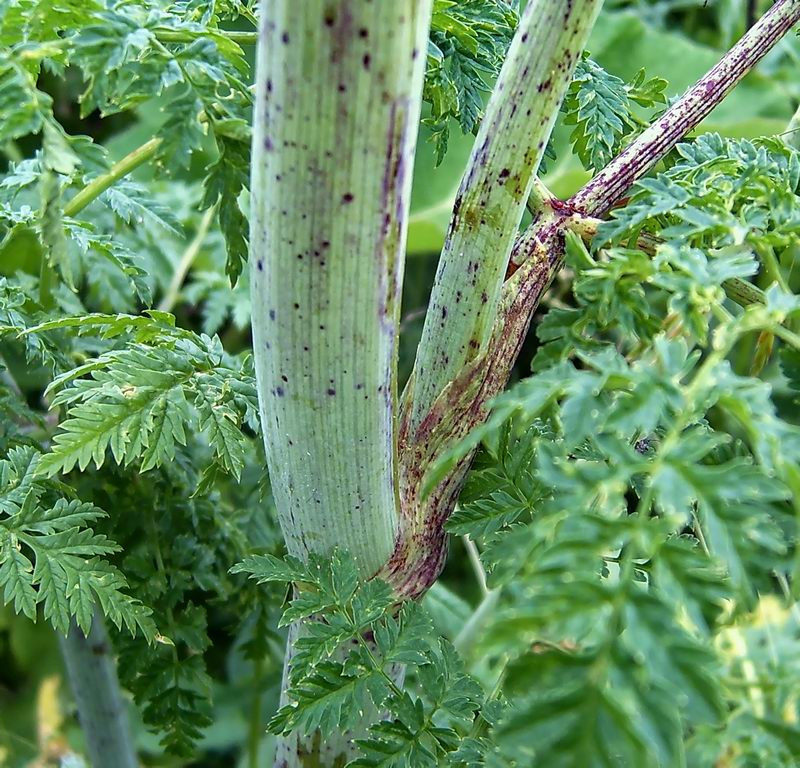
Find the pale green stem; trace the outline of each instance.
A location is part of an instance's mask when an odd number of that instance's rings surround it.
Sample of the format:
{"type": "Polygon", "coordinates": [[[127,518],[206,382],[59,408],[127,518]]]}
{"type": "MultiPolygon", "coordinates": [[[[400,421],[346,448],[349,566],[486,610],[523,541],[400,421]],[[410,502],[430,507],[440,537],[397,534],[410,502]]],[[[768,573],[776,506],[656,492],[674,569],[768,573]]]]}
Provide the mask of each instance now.
{"type": "MultiPolygon", "coordinates": [[[[252,165],[250,254],[253,342],[260,410],[272,491],[289,553],[303,559],[310,553],[330,554],[336,546],[350,551],[364,575],[372,575],[388,560],[394,546],[398,525],[395,418],[397,337],[412,169],[421,105],[423,74],[432,0],[398,0],[390,4],[361,0],[307,0],[299,13],[295,0],[276,0],[264,5],[257,59],[252,165]]],[[[293,733],[279,741],[275,766],[337,766],[353,756],[352,734],[335,735],[322,742],[318,734],[302,738],[293,733]]],[[[286,658],[291,667],[295,639],[302,634],[302,626],[291,627],[286,658]]],[[[368,712],[356,732],[365,733],[368,712]]],[[[286,677],[281,700],[287,702],[286,677]]]]}
{"type": "Polygon", "coordinates": [[[215,205],[205,211],[198,227],[196,234],[182,255],[174,272],[169,286],[162,300],[158,306],[158,311],[171,312],[177,301],[184,281],[208,234],[217,206],[215,205]]]}
{"type": "Polygon", "coordinates": [[[786,131],[782,134],[787,144],[796,149],[800,150],[800,105],[793,115],[787,127],[786,131]]]}
{"type": "MultiPolygon", "coordinates": [[[[177,30],[172,30],[164,28],[156,28],[155,34],[159,41],[163,43],[191,43],[200,38],[209,36],[208,32],[196,32],[177,30]]],[[[212,40],[214,35],[218,35],[234,42],[240,45],[256,45],[258,38],[257,32],[231,30],[213,29],[212,40]]]]}
{"type": "Polygon", "coordinates": [[[500,596],[500,590],[493,590],[489,589],[486,576],[477,547],[473,541],[467,537],[462,538],[475,574],[481,588],[482,598],[480,603],[459,632],[454,641],[455,648],[462,654],[467,653],[474,643],[479,633],[484,627],[486,622],[494,611],[500,596]]]}
{"type": "Polygon", "coordinates": [[[415,366],[410,427],[416,429],[439,396],[470,360],[484,351],[490,336],[511,248],[536,179],[536,174],[562,100],[602,2],[598,0],[576,0],[568,3],[549,0],[532,0],[527,5],[491,97],[460,186],[435,281],[415,366]]]}
{"type": "Polygon", "coordinates": [[[115,183],[154,157],[163,139],[155,137],[131,152],[112,166],[108,172],[94,179],[76,194],[64,207],[64,217],[70,217],[75,216],[115,183]]]}
{"type": "Polygon", "coordinates": [[[95,612],[88,638],[73,620],[67,637],[60,636],[61,649],[86,742],[90,768],[136,768],[138,764],[129,729],[125,704],[119,685],[113,651],[106,631],[102,614],[95,612]]]}
{"type": "Polygon", "coordinates": [[[427,0],[403,0],[389,4],[357,0],[309,0],[300,14],[295,0],[277,0],[265,5],[258,53],[252,166],[251,259],[254,355],[270,480],[289,553],[304,558],[309,552],[330,553],[335,546],[349,550],[365,574],[375,573],[392,553],[397,527],[394,429],[396,344],[411,176],[421,100],[421,90],[431,3],[427,0]]]}

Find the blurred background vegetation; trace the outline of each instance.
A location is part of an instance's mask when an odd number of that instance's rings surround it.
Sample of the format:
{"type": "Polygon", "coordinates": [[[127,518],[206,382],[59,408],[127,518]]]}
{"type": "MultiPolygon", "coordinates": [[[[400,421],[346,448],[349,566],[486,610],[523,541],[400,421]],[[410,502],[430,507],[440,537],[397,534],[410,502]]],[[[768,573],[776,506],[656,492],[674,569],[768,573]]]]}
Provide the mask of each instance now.
{"type": "MultiPolygon", "coordinates": [[[[220,526],[196,527],[198,539],[169,543],[170,590],[183,577],[182,610],[192,610],[193,603],[203,604],[210,646],[204,657],[215,683],[197,760],[164,757],[157,738],[144,728],[131,707],[137,743],[149,762],[165,766],[243,766],[254,760],[242,745],[256,743],[266,756],[273,738],[264,734],[264,723],[277,704],[282,640],[270,631],[278,606],[266,602],[242,624],[235,617],[251,591],[229,602],[208,603],[202,578],[219,579],[234,558],[222,540],[210,548],[200,545],[203,535],[225,538],[220,526]]],[[[198,212],[204,168],[215,158],[211,144],[205,153],[196,153],[187,172],[168,176],[152,165],[136,170],[135,179],[146,183],[180,226],[180,236],[145,221],[125,234],[147,268],[158,306],[176,314],[179,325],[220,336],[227,351],[234,354],[249,348],[249,291],[246,273],[233,290],[225,273],[225,243],[212,218],[198,212]]],[[[593,58],[612,73],[628,81],[642,68],[668,81],[667,95],[675,97],[718,60],[719,56],[771,2],[764,0],[608,0],[588,47],[593,58]]],[[[0,767],[69,765],[73,748],[80,751],[81,737],[65,681],[55,636],[50,626],[15,616],[10,607],[0,608],[0,767]]],[[[448,154],[437,168],[425,127],[421,133],[416,162],[405,286],[401,364],[404,377],[409,372],[422,325],[423,314],[456,190],[473,139],[453,127],[448,154]]],[[[800,80],[797,76],[800,42],[790,34],[711,116],[703,127],[729,137],[750,137],[783,133],[800,100],[800,80]]],[[[134,110],[102,118],[97,112],[81,117],[78,99],[83,87],[80,72],[69,69],[62,78],[45,72],[37,85],[53,97],[55,115],[68,134],[87,134],[106,147],[114,160],[122,157],[153,135],[162,118],[157,99],[134,110]]],[[[427,600],[446,635],[454,621],[463,621],[478,598],[478,587],[460,543],[454,542],[447,571],[427,600]]],[[[277,547],[278,537],[266,503],[259,500],[259,458],[256,447],[241,484],[224,492],[222,509],[236,509],[251,543],[277,547]]],[[[570,128],[559,124],[553,142],[556,158],[549,161],[544,180],[555,193],[565,198],[589,178],[567,145],[570,128]]],[[[110,274],[92,279],[103,288],[84,302],[95,311],[137,311],[138,307],[126,284],[110,274]]],[[[152,487],[140,499],[134,486],[121,498],[110,481],[108,495],[94,488],[94,500],[123,521],[151,503],[152,487]]],[[[22,239],[4,250],[0,272],[11,274],[31,259],[32,244],[22,239]]],[[[157,481],[163,510],[192,490],[166,475],[157,481]]],[[[0,165],[31,155],[37,147],[38,136],[5,146],[0,165]]],[[[42,374],[18,361],[17,378],[26,389],[35,391],[42,374]]],[[[532,338],[517,365],[526,373],[536,345],[532,338]]],[[[126,552],[125,574],[136,574],[137,547],[126,552]]],[[[171,507],[196,516],[200,505],[218,501],[197,501],[171,507]]],[[[166,585],[138,585],[163,598],[166,585]]],[[[250,46],[245,50],[251,65],[254,51],[250,46]]]]}

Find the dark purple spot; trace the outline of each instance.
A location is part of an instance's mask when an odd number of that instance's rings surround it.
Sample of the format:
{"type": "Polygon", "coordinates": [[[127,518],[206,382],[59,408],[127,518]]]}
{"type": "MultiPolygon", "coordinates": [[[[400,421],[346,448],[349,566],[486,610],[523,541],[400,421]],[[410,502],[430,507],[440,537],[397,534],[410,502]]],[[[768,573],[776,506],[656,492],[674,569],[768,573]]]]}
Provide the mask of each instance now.
{"type": "Polygon", "coordinates": [[[363,55],[362,60],[363,66],[365,70],[369,70],[371,61],[371,56],[367,53],[363,55]]]}
{"type": "Polygon", "coordinates": [[[275,394],[279,397],[283,397],[285,393],[283,388],[279,386],[275,388],[275,394]]]}
{"type": "Polygon", "coordinates": [[[257,262],[257,267],[258,271],[263,272],[263,260],[259,259],[257,262]]]}
{"type": "Polygon", "coordinates": [[[353,193],[347,192],[342,197],[342,199],[343,203],[348,204],[352,202],[354,198],[354,197],[353,193]]]}
{"type": "Polygon", "coordinates": [[[336,390],[332,388],[328,388],[330,389],[327,389],[327,395],[331,396],[335,396],[336,394],[336,390]]]}
{"type": "Polygon", "coordinates": [[[365,28],[360,28],[358,33],[360,38],[364,39],[368,37],[369,33],[367,29],[365,28]]]}
{"type": "Polygon", "coordinates": [[[281,35],[281,40],[284,44],[288,44],[289,40],[289,37],[288,32],[283,32],[282,37],[281,35]]]}
{"type": "Polygon", "coordinates": [[[270,320],[275,320],[276,317],[276,313],[274,309],[270,309],[269,312],[269,316],[270,320]]]}

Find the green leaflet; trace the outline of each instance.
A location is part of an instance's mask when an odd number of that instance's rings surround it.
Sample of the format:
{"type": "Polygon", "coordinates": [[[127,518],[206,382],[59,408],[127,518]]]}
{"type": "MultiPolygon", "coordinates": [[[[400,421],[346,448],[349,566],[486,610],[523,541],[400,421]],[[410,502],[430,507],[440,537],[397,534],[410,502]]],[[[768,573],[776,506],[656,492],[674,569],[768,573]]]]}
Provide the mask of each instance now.
{"type": "Polygon", "coordinates": [[[366,710],[374,714],[366,737],[358,741],[363,754],[350,764],[363,767],[383,765],[416,766],[460,765],[471,750],[470,766],[481,764],[489,743],[476,739],[462,741],[486,705],[485,717],[492,720],[494,709],[485,699],[481,687],[463,671],[463,664],[448,641],[435,636],[430,618],[419,604],[408,602],[397,612],[389,586],[379,581],[360,582],[354,559],[339,550],[329,560],[313,555],[306,564],[292,557],[252,556],[232,568],[233,573],[244,573],[261,583],[292,583],[296,591],[281,620],[286,625],[307,618],[299,633],[291,667],[291,679],[287,694],[290,703],[280,709],[269,725],[275,734],[297,729],[304,733],[335,733],[360,723],[366,710]],[[405,665],[407,674],[419,679],[419,692],[414,694],[398,689],[391,672],[398,665],[405,665]]]}
{"type": "Polygon", "coordinates": [[[90,629],[95,604],[120,630],[123,626],[131,633],[141,632],[150,643],[156,632],[150,610],[127,593],[127,582],[120,572],[108,562],[107,556],[119,550],[118,546],[103,535],[93,533],[92,525],[107,514],[94,506],[63,495],[70,490],[56,482],[44,481],[36,477],[40,455],[33,449],[16,448],[10,451],[7,459],[0,461],[0,584],[5,604],[12,603],[15,610],[35,620],[38,605],[42,604],[44,617],[59,631],[66,634],[72,615],[84,632],[90,629]]]}
{"type": "MultiPolygon", "coordinates": [[[[67,416],[53,442],[53,448],[41,461],[39,471],[50,475],[69,471],[76,466],[83,470],[91,463],[100,468],[105,461],[109,448],[116,463],[127,465],[136,460],[141,462],[141,472],[175,459],[177,447],[187,444],[187,426],[193,425],[206,436],[213,450],[215,464],[238,478],[242,470],[247,439],[240,429],[245,421],[255,430],[257,425],[254,380],[245,368],[237,368],[223,362],[224,355],[218,340],[183,332],[171,333],[156,325],[146,342],[135,342],[123,349],[109,352],[54,381],[50,388],[57,391],[52,404],[67,406],[67,416]]],[[[33,330],[38,333],[60,327],[94,328],[101,324],[110,336],[137,326],[127,318],[87,317],[57,321],[33,330]]]]}

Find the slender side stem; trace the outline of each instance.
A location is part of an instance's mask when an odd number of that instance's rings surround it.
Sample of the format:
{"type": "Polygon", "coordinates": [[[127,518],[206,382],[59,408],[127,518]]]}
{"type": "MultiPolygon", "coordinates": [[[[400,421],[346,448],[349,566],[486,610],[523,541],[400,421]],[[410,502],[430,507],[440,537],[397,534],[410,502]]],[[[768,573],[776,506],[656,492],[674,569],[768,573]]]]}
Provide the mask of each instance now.
{"type": "Polygon", "coordinates": [[[171,312],[178,298],[182,286],[187,274],[199,252],[208,234],[217,206],[215,205],[205,211],[194,237],[182,255],[178,264],[175,269],[169,286],[162,300],[158,306],[158,311],[171,312]]]}
{"type": "MultiPolygon", "coordinates": [[[[163,43],[190,43],[200,38],[208,36],[206,31],[194,33],[190,31],[174,30],[163,28],[156,28],[155,33],[158,40],[163,43]]],[[[256,45],[258,38],[257,32],[233,30],[215,29],[212,34],[226,38],[240,45],[256,45]]]]}
{"type": "Polygon", "coordinates": [[[568,3],[545,0],[533,0],[527,4],[480,127],[456,200],[433,289],[415,367],[411,412],[411,429],[417,428],[440,394],[469,361],[479,356],[489,340],[511,248],[531,192],[544,150],[570,79],[600,7],[602,0],[576,0],[568,3]]]}
{"type": "Polygon", "coordinates": [[[700,123],[791,28],[800,18],[800,0],[778,0],[772,7],[713,68],[659,119],[646,130],[616,158],[571,199],[571,203],[576,210],[595,216],[602,215],[627,192],[629,188],[661,159],[690,131],[700,123]]]}
{"type": "Polygon", "coordinates": [[[162,141],[159,137],[154,137],[127,155],[119,161],[106,173],[94,179],[75,195],[64,207],[64,217],[70,217],[75,216],[117,181],[125,176],[154,157],[162,141]]]}
{"type": "Polygon", "coordinates": [[[349,549],[364,574],[373,575],[389,557],[396,536],[398,503],[395,476],[396,344],[412,167],[418,125],[431,0],[398,0],[389,4],[363,0],[307,0],[299,14],[296,0],[275,0],[265,5],[257,63],[252,172],[251,257],[254,353],[268,465],[279,518],[290,554],[303,558],[311,552],[330,553],[336,546],[349,549]]]}
{"type": "Polygon", "coordinates": [[[489,589],[485,572],[478,549],[474,542],[466,536],[462,538],[475,574],[481,588],[482,600],[454,639],[454,646],[460,653],[464,654],[470,649],[487,618],[492,614],[500,596],[500,590],[489,589]]]}
{"type": "Polygon", "coordinates": [[[800,150],[800,105],[793,115],[783,135],[785,142],[794,148],[800,150]]]}
{"type": "Polygon", "coordinates": [[[86,739],[89,760],[92,768],[137,768],[138,764],[129,729],[125,705],[119,685],[113,653],[102,615],[96,610],[88,638],[73,620],[67,637],[60,637],[61,648],[83,731],[86,739]]]}

